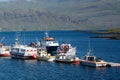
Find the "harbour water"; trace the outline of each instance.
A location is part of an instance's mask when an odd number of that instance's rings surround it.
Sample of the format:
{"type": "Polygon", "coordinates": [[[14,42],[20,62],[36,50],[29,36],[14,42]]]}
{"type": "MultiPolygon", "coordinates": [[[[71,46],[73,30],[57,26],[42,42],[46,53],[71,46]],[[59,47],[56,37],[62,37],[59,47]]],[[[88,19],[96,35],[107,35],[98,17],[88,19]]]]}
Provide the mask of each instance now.
{"type": "MultiPolygon", "coordinates": [[[[120,67],[104,68],[95,68],[82,66],[79,64],[80,65],[71,64],[67,64],[51,62],[47,62],[32,60],[26,60],[12,59],[9,57],[5,57],[7,58],[0,57],[0,79],[3,80],[120,80],[120,67]]],[[[53,37],[61,43],[70,43],[77,48],[77,56],[80,57],[84,56],[86,53],[88,49],[88,45],[89,41],[93,52],[95,56],[99,57],[105,60],[105,61],[116,62],[120,63],[120,40],[112,40],[97,38],[90,38],[88,37],[99,35],[86,32],[67,31],[48,31],[50,36],[53,37]]],[[[40,39],[44,37],[44,31],[30,31],[26,32],[19,32],[19,37],[21,41],[22,44],[27,44],[27,45],[31,42],[35,42],[38,40],[42,40],[40,39]]],[[[1,32],[0,35],[2,39],[0,41],[6,45],[11,45],[14,43],[16,35],[17,32],[1,32]]]]}

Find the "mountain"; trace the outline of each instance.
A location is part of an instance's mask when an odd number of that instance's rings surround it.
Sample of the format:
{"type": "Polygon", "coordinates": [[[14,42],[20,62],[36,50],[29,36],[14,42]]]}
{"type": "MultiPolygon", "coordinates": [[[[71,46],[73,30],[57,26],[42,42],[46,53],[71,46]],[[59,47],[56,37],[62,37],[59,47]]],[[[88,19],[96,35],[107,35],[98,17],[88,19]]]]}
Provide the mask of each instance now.
{"type": "Polygon", "coordinates": [[[119,28],[120,22],[120,0],[4,0],[6,1],[2,0],[0,2],[0,30],[4,31],[25,30],[45,30],[46,28],[49,30],[102,30],[106,29],[119,28]]]}

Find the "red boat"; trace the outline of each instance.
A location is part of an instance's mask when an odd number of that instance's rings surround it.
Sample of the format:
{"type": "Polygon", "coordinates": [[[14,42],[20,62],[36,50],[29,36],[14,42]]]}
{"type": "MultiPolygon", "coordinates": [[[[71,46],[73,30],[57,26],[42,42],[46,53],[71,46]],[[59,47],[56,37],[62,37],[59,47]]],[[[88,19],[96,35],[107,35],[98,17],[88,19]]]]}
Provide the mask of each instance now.
{"type": "Polygon", "coordinates": [[[1,44],[0,45],[0,57],[9,57],[10,55],[10,47],[9,46],[5,46],[1,44]]]}

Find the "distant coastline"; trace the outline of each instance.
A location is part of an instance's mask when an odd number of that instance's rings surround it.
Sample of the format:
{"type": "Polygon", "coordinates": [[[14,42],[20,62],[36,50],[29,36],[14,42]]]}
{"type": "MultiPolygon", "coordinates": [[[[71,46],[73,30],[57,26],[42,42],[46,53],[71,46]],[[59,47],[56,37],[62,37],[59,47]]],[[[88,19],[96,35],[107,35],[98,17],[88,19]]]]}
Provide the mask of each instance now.
{"type": "Polygon", "coordinates": [[[99,35],[97,36],[93,36],[90,38],[104,38],[109,39],[120,40],[120,28],[115,28],[117,29],[112,29],[101,31],[92,31],[92,33],[95,33],[99,35]]]}

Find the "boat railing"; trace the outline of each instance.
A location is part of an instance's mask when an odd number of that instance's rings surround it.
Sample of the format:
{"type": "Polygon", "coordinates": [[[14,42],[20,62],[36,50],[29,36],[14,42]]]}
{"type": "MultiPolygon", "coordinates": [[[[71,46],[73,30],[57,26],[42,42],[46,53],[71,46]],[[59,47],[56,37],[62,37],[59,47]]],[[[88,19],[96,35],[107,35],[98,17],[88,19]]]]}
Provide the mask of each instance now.
{"type": "Polygon", "coordinates": [[[58,43],[58,41],[53,41],[53,43],[58,43]]]}
{"type": "Polygon", "coordinates": [[[80,60],[81,58],[81,60],[85,60],[85,56],[81,56],[80,60]]]}

